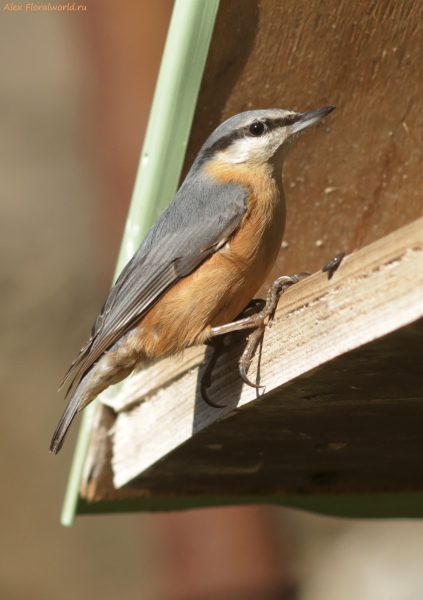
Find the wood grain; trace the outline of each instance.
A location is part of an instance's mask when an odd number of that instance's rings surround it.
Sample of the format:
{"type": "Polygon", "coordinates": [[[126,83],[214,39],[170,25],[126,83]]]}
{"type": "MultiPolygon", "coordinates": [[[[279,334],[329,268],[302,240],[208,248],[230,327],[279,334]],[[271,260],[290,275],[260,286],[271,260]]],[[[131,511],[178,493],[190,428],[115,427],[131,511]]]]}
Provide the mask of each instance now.
{"type": "MultiPolygon", "coordinates": [[[[301,477],[304,469],[317,473],[333,473],[333,460],[337,463],[337,477],[322,475],[324,490],[404,489],[423,484],[410,466],[423,458],[423,436],[417,432],[415,421],[423,410],[421,354],[423,337],[423,218],[360,251],[346,257],[333,277],[319,272],[288,290],[281,299],[272,327],[266,330],[263,346],[256,356],[249,375],[267,386],[264,395],[242,384],[237,372],[237,362],[245,342],[239,339],[227,347],[217,363],[210,395],[213,400],[228,407],[218,410],[208,407],[199,395],[199,382],[203,369],[204,349],[189,349],[183,361],[166,360],[135,376],[124,384],[113,406],[118,415],[113,427],[113,457],[114,485],[118,488],[133,481],[119,492],[112,489],[109,466],[103,468],[103,485],[94,485],[93,498],[122,497],[148,493],[216,492],[237,493],[248,490],[256,493],[320,489],[319,475],[301,477]],[[391,464],[400,463],[398,471],[387,469],[385,463],[388,444],[391,464]],[[338,472],[352,464],[354,475],[346,479],[338,472]],[[406,454],[413,454],[410,464],[406,454]]],[[[105,461],[105,435],[101,445],[93,441],[91,456],[92,466],[105,461]]]]}
{"type": "Polygon", "coordinates": [[[89,501],[193,493],[309,493],[422,489],[423,438],[419,428],[422,418],[423,271],[422,258],[423,175],[423,103],[420,68],[423,51],[423,4],[402,0],[363,1],[314,0],[222,0],[197,106],[184,168],[185,175],[206,137],[226,118],[245,110],[277,106],[302,111],[335,104],[337,110],[302,137],[283,170],[288,219],[283,244],[273,270],[258,296],[278,275],[317,270],[342,250],[348,254],[331,281],[321,271],[288,291],[281,300],[273,327],[266,331],[263,346],[249,373],[266,384],[266,394],[259,399],[254,390],[241,385],[235,364],[244,346],[243,336],[234,339],[216,365],[210,396],[216,401],[230,403],[221,411],[207,407],[199,396],[199,380],[211,351],[193,347],[176,360],[161,361],[126,382],[109,408],[99,409],[97,430],[93,434],[81,495],[89,501]]]}
{"type": "Polygon", "coordinates": [[[278,107],[304,111],[335,104],[337,108],[329,117],[305,134],[288,160],[284,170],[284,182],[287,204],[287,224],[284,239],[290,245],[283,249],[266,285],[282,273],[318,270],[333,256],[342,251],[349,253],[365,246],[423,215],[423,101],[420,66],[423,49],[423,4],[404,0],[357,1],[329,0],[323,3],[316,0],[222,0],[196,111],[184,172],[189,168],[203,142],[219,123],[236,113],[252,109],[278,107]]]}

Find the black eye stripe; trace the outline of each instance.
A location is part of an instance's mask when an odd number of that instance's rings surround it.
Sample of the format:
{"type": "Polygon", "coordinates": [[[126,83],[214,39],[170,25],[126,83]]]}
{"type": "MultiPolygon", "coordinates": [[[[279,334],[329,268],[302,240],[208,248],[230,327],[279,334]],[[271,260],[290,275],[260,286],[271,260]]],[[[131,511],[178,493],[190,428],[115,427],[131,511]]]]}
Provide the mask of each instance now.
{"type": "Polygon", "coordinates": [[[271,127],[280,127],[287,126],[291,125],[295,123],[299,120],[300,116],[299,114],[295,114],[293,115],[289,115],[285,117],[273,120],[271,124],[271,127]]]}
{"type": "Polygon", "coordinates": [[[203,151],[201,158],[201,163],[213,157],[217,153],[225,150],[233,144],[233,142],[244,137],[243,132],[236,130],[221,138],[215,142],[208,148],[203,151]]]}
{"type": "MultiPolygon", "coordinates": [[[[248,128],[252,125],[251,121],[248,125],[244,125],[238,129],[232,131],[222,137],[206,148],[204,148],[201,154],[198,158],[198,163],[201,164],[207,160],[211,159],[219,152],[228,149],[235,141],[251,135],[248,128]]],[[[267,130],[271,130],[275,128],[291,125],[298,121],[300,117],[299,113],[276,119],[268,119],[264,118],[259,120],[266,125],[267,130]]],[[[259,121],[257,118],[255,122],[259,121]]]]}

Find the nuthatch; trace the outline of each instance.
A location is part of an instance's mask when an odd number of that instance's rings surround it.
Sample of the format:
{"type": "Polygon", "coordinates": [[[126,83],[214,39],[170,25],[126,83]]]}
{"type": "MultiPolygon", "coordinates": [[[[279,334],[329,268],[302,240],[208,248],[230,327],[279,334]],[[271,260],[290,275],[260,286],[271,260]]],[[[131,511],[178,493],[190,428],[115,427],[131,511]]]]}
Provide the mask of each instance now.
{"type": "Polygon", "coordinates": [[[124,379],[133,371],[156,359],[178,353],[188,346],[204,343],[217,335],[241,328],[239,322],[231,323],[252,299],[265,280],[275,262],[281,245],[285,222],[285,203],[282,182],[283,161],[294,146],[300,132],[328,115],[336,107],[330,106],[302,114],[282,109],[257,110],[241,113],[227,120],[214,131],[202,147],[185,180],[167,208],[152,227],[136,253],[119,276],[95,322],[88,340],[66,374],[62,385],[71,377],[72,396],[53,436],[50,448],[53,453],[58,453],[75,414],[96,398],[106,388],[124,379]]]}

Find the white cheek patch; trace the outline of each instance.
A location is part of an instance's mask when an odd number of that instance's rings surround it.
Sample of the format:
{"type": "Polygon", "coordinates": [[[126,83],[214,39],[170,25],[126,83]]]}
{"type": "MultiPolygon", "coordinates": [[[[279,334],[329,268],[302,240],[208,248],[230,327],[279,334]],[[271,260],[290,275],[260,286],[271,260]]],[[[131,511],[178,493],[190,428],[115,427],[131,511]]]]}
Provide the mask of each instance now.
{"type": "Polygon", "coordinates": [[[257,163],[265,162],[271,158],[279,147],[281,146],[289,134],[285,129],[279,128],[257,137],[251,136],[246,136],[236,141],[226,150],[220,153],[220,157],[225,162],[233,164],[246,162],[257,163]]]}

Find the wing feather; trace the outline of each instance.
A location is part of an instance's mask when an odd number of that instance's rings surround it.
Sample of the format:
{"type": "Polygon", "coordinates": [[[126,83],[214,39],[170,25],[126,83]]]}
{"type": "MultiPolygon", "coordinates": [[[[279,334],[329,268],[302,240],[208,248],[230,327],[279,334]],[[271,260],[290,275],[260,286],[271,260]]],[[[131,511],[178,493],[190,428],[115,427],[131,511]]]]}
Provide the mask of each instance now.
{"type": "Polygon", "coordinates": [[[124,334],[136,324],[163,294],[182,278],[188,275],[226,242],[238,227],[247,208],[248,190],[239,184],[212,185],[198,176],[193,180],[187,179],[168,207],[157,220],[134,256],[124,269],[111,290],[93,326],[90,336],[66,374],[61,386],[72,376],[68,391],[76,385],[95,361],[124,334]]]}

